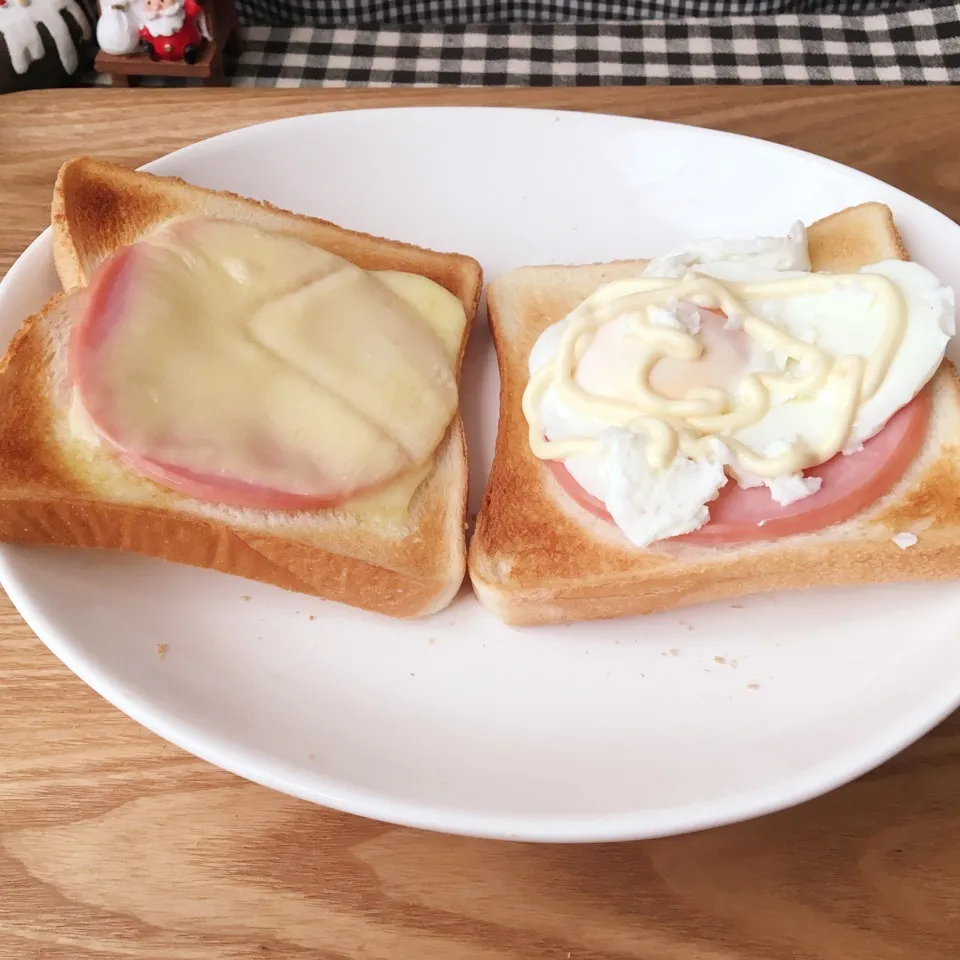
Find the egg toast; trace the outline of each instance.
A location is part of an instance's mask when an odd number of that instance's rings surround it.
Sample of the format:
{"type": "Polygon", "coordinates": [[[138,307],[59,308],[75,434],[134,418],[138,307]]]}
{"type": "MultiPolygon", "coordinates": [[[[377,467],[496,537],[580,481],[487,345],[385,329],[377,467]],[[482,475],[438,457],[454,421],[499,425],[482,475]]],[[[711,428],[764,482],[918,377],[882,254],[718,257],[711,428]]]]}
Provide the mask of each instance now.
{"type": "Polygon", "coordinates": [[[299,239],[345,258],[363,269],[403,271],[427,277],[457,297],[465,315],[455,366],[457,378],[482,287],[481,266],[467,255],[435,252],[353,231],[244,198],[84,158],[68,162],[59,173],[52,206],[54,257],[65,293],[52,298],[40,312],[26,320],[10,344],[0,367],[0,402],[8,413],[0,427],[0,540],[11,543],[83,547],[126,551],[237,575],[396,617],[419,617],[444,608],[460,588],[465,570],[466,448],[460,415],[455,416],[424,472],[401,476],[382,490],[329,509],[294,512],[232,507],[195,499],[162,486],[132,470],[110,452],[75,435],[66,391],[68,339],[84,289],[102,260],[164,222],[180,216],[202,216],[244,223],[299,239]]]}
{"type": "MultiPolygon", "coordinates": [[[[566,316],[602,283],[637,276],[647,260],[578,266],[527,267],[510,272],[488,284],[487,303],[501,378],[501,405],[495,457],[469,551],[468,572],[479,599],[501,619],[515,625],[548,624],[640,614],[771,591],[826,586],[960,577],[960,388],[953,364],[945,359],[931,381],[932,412],[920,452],[893,488],[854,516],[820,530],[763,541],[711,546],[664,540],[642,549],[630,544],[616,527],[583,508],[563,489],[552,471],[531,452],[521,399],[529,379],[528,358],[541,332],[566,316]]],[[[909,259],[888,207],[873,203],[841,211],[806,228],[812,269],[842,273],[884,260],[909,259]]]]}

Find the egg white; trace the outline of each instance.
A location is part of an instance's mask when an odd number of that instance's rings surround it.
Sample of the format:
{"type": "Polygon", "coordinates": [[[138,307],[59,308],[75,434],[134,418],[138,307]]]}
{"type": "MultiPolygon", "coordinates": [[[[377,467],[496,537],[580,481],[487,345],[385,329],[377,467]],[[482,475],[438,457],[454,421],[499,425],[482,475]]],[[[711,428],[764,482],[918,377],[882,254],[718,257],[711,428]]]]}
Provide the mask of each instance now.
{"type": "MultiPolygon", "coordinates": [[[[710,517],[707,506],[725,482],[722,452],[710,460],[679,457],[666,471],[654,471],[642,455],[643,439],[627,430],[611,430],[609,424],[579,415],[564,405],[551,386],[540,404],[545,433],[552,441],[585,436],[600,438],[600,454],[569,457],[563,463],[582,488],[604,503],[625,535],[638,546],[698,528],[710,517]]],[[[922,389],[938,368],[954,329],[955,295],[928,270],[916,263],[893,260],[866,266],[860,272],[886,276],[897,286],[907,308],[906,333],[888,372],[873,396],[860,406],[845,452],[855,452],[922,389]]],[[[795,297],[753,300],[747,305],[752,312],[800,340],[815,345],[835,357],[850,355],[869,357],[881,337],[884,323],[883,306],[864,285],[850,280],[832,290],[795,297]]],[[[795,227],[787,238],[761,238],[749,241],[701,241],[678,253],[649,262],[644,276],[679,276],[688,268],[728,281],[752,282],[803,276],[809,269],[805,236],[795,227]]],[[[809,398],[774,400],[763,420],[733,435],[760,455],[770,455],[786,443],[797,442],[818,446],[836,417],[837,400],[828,385],[809,398]]],[[[576,381],[588,391],[603,396],[634,400],[638,363],[645,344],[624,322],[613,321],[600,329],[577,366],[576,381]]],[[[816,480],[796,474],[765,481],[776,501],[783,504],[811,495],[820,487],[816,480]]],[[[544,331],[530,354],[531,373],[554,358],[568,321],[563,320],[544,331]]],[[[752,341],[741,373],[782,370],[787,358],[775,356],[752,341]]],[[[759,481],[728,463],[727,468],[741,486],[755,486],[759,481]]],[[[730,318],[730,327],[736,329],[737,318],[730,318]]],[[[673,325],[666,315],[661,322],[673,325]]]]}

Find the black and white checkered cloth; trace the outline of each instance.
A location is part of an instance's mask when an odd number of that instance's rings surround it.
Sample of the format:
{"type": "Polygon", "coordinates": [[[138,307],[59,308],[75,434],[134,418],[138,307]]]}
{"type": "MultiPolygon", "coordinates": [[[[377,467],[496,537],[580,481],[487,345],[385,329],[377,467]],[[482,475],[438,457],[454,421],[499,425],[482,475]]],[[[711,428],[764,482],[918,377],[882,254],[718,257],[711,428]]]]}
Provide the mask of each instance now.
{"type": "Polygon", "coordinates": [[[701,19],[740,16],[771,16],[779,14],[870,13],[880,11],[903,10],[923,5],[915,0],[235,0],[243,23],[261,26],[325,26],[389,24],[431,24],[567,22],[634,22],[641,20],[672,18],[701,19]]]}
{"type": "MultiPolygon", "coordinates": [[[[246,27],[244,53],[231,68],[236,85],[300,86],[481,85],[574,85],[672,83],[960,83],[960,2],[868,15],[798,14],[700,19],[666,19],[627,23],[496,24],[380,27],[344,26],[246,27]]],[[[780,0],[736,0],[737,6],[777,4],[780,0]]],[[[709,4],[725,4],[728,0],[695,0],[709,4]]]]}

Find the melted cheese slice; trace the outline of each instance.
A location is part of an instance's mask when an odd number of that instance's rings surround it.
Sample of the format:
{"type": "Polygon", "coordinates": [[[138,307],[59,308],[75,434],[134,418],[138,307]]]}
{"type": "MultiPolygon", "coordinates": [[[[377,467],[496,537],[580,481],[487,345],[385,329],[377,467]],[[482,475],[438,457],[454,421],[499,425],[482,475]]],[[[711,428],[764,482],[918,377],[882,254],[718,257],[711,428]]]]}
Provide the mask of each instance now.
{"type": "MultiPolygon", "coordinates": [[[[382,286],[423,320],[441,349],[440,362],[449,370],[456,371],[466,322],[465,312],[459,300],[439,285],[419,275],[390,271],[378,271],[363,275],[382,286]]],[[[332,508],[337,514],[350,516],[365,523],[394,525],[402,522],[408,513],[414,494],[434,468],[434,456],[417,457],[416,443],[422,439],[413,433],[408,437],[394,438],[421,462],[407,468],[394,479],[373,493],[353,497],[332,508]]],[[[306,351],[300,349],[313,333],[311,309],[314,305],[309,299],[300,304],[293,302],[287,310],[258,308],[263,322],[259,332],[261,337],[271,338],[271,353],[296,366],[303,364],[306,351]]],[[[99,439],[98,431],[75,396],[67,420],[68,433],[74,442],[71,458],[88,479],[105,481],[115,490],[119,479],[115,468],[96,466],[103,459],[92,455],[92,448],[99,439]]],[[[260,264],[246,252],[243,281],[255,298],[269,287],[269,273],[276,265],[274,250],[267,249],[268,254],[260,264]]],[[[405,388],[402,383],[392,401],[417,416],[425,398],[416,394],[417,383],[413,381],[405,388]]],[[[215,232],[202,249],[201,256],[230,267],[229,250],[217,249],[215,232]]],[[[141,500],[144,490],[143,478],[127,476],[125,499],[141,500]]],[[[336,356],[320,374],[340,375],[342,366],[336,356]]],[[[380,406],[372,415],[391,415],[391,408],[380,398],[372,397],[380,406]]],[[[358,391],[354,397],[354,406],[369,399],[358,391]]],[[[313,428],[308,411],[303,425],[313,428]]],[[[179,342],[174,335],[170,342],[172,349],[179,342]]],[[[382,366],[385,358],[378,358],[374,362],[382,366]]],[[[348,388],[352,385],[344,379],[342,386],[348,388]]],[[[393,427],[399,422],[394,414],[393,427]]],[[[366,342],[359,336],[354,342],[366,342]]]]}
{"type": "MultiPolygon", "coordinates": [[[[431,326],[452,358],[458,358],[466,324],[465,312],[459,300],[443,287],[419,275],[383,270],[376,275],[421,315],[431,326]]],[[[392,524],[401,523],[408,513],[414,494],[433,470],[434,461],[432,457],[429,462],[401,476],[376,493],[352,499],[341,506],[340,510],[365,521],[392,524]]]]}

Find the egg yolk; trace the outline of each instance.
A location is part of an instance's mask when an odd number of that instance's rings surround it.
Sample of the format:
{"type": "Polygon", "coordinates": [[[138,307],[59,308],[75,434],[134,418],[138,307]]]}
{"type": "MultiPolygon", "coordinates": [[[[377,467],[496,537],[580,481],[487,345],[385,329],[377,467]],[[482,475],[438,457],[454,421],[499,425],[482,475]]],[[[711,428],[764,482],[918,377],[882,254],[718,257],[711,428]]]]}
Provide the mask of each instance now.
{"type": "MultiPolygon", "coordinates": [[[[685,304],[680,307],[687,312],[697,310],[700,316],[700,328],[697,336],[702,346],[701,357],[691,362],[665,356],[655,364],[650,375],[650,387],[663,397],[673,400],[684,399],[692,389],[714,387],[732,390],[746,369],[750,353],[750,338],[741,330],[725,328],[725,315],[685,304]]],[[[615,324],[607,324],[599,328],[576,368],[575,380],[584,389],[597,396],[631,400],[637,397],[636,386],[639,366],[647,347],[640,335],[625,332],[615,324]]]]}
{"type": "Polygon", "coordinates": [[[742,376],[748,363],[750,348],[749,337],[741,330],[725,328],[726,318],[721,314],[700,307],[700,328],[697,335],[703,349],[699,358],[693,361],[684,361],[669,357],[662,358],[651,370],[650,387],[663,397],[674,400],[684,399],[692,389],[714,387],[730,390],[742,376]]]}

